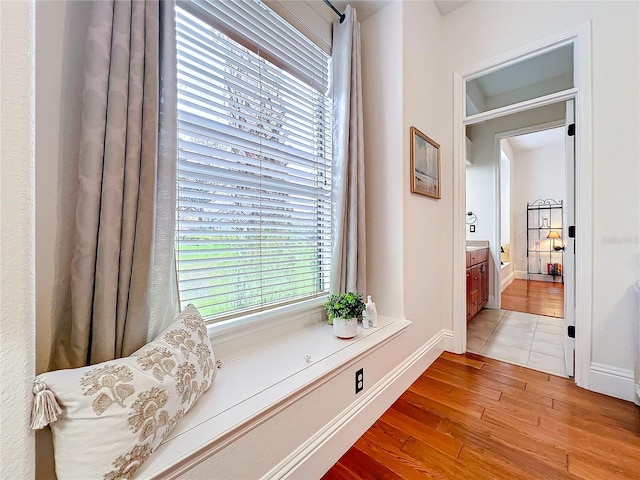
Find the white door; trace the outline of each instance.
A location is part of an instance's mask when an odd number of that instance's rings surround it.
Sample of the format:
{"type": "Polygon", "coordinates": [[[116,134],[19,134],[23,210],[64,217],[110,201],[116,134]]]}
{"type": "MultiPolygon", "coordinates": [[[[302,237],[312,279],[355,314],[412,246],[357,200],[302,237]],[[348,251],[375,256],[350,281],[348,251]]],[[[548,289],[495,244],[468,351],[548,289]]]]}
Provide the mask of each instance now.
{"type": "Polygon", "coordinates": [[[564,309],[565,339],[564,348],[565,354],[566,374],[571,377],[574,375],[575,339],[575,236],[575,133],[574,99],[566,102],[565,146],[566,150],[565,156],[566,170],[566,198],[563,212],[563,239],[565,248],[564,261],[564,309]]]}

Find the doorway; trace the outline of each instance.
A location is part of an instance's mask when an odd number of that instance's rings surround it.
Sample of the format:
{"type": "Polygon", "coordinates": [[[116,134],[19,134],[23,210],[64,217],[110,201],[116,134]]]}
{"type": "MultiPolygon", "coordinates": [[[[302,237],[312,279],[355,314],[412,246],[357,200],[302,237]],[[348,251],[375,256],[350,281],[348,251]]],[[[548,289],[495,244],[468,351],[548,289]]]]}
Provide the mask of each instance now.
{"type": "MultiPolygon", "coordinates": [[[[580,132],[589,132],[591,125],[590,113],[589,42],[590,32],[586,24],[535,44],[501,56],[483,66],[455,73],[454,121],[459,127],[454,130],[454,144],[457,149],[454,183],[454,245],[462,252],[467,241],[465,221],[468,210],[467,206],[465,157],[467,153],[465,134],[469,127],[514,114],[550,106],[555,103],[574,99],[576,103],[576,129],[580,132]],[[574,83],[572,88],[523,99],[518,99],[518,103],[500,106],[492,110],[491,102],[484,102],[490,108],[473,110],[475,104],[481,104],[484,98],[476,96],[480,101],[466,102],[468,81],[499,70],[569,44],[573,44],[573,60],[576,68],[573,74],[574,83]]],[[[581,238],[575,249],[576,265],[575,301],[570,311],[581,322],[572,329],[576,333],[576,383],[581,386],[587,386],[590,361],[591,313],[590,297],[592,272],[590,238],[581,238]]],[[[591,147],[587,137],[578,137],[577,143],[578,161],[576,165],[576,227],[573,231],[587,231],[591,225],[591,193],[587,187],[592,176],[591,157],[591,147]]],[[[466,351],[466,321],[464,309],[464,255],[454,257],[454,271],[459,273],[454,276],[454,351],[461,352],[466,351]]],[[[496,234],[489,238],[491,257],[495,263],[499,256],[500,237],[496,234]]],[[[494,265],[492,284],[494,305],[500,303],[498,270],[494,265]]],[[[474,211],[474,218],[481,222],[479,212],[474,211]]],[[[500,310],[493,315],[500,316],[500,310]]],[[[475,150],[476,146],[472,144],[471,149],[475,150]]],[[[494,211],[496,218],[500,214],[494,211]]]]}
{"type": "MultiPolygon", "coordinates": [[[[528,127],[517,131],[500,134],[496,140],[496,165],[499,170],[499,220],[500,256],[495,260],[499,281],[497,309],[482,311],[467,324],[467,351],[506,361],[560,376],[566,376],[564,352],[564,276],[561,269],[564,264],[563,206],[567,204],[566,188],[565,126],[551,126],[563,123],[558,121],[548,125],[528,127]]],[[[474,187],[471,183],[476,176],[472,174],[467,176],[467,192],[474,187]]]]}

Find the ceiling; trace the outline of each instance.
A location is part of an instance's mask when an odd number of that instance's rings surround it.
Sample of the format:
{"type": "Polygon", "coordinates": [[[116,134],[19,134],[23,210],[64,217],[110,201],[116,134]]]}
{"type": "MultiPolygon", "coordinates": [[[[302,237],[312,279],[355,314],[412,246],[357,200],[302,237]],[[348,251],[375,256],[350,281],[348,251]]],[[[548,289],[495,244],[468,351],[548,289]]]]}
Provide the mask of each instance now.
{"type": "Polygon", "coordinates": [[[528,134],[511,137],[507,139],[513,150],[517,153],[535,149],[558,145],[564,143],[564,126],[552,129],[544,130],[528,134]]]}
{"type": "Polygon", "coordinates": [[[441,15],[444,16],[453,11],[470,2],[470,0],[434,0],[434,4],[435,3],[441,15]]]}
{"type": "MultiPolygon", "coordinates": [[[[358,20],[361,22],[379,11],[391,3],[392,0],[357,0],[350,1],[346,0],[335,0],[330,2],[342,13],[348,4],[352,5],[356,9],[358,20]]],[[[444,16],[456,9],[470,2],[470,0],[436,0],[434,2],[442,16],[444,16]]],[[[332,21],[335,15],[329,8],[320,1],[311,2],[307,0],[309,4],[327,20],[332,21]]],[[[394,1],[410,1],[408,0],[393,0],[394,1]]]]}
{"type": "MultiPolygon", "coordinates": [[[[340,12],[344,12],[346,6],[350,4],[357,11],[357,18],[360,23],[392,2],[389,0],[356,0],[352,1],[344,0],[331,0],[331,2],[340,12]]],[[[307,2],[310,4],[316,4],[314,9],[323,15],[328,21],[332,22],[336,15],[332,12],[330,8],[321,1],[314,2],[307,2]]]]}

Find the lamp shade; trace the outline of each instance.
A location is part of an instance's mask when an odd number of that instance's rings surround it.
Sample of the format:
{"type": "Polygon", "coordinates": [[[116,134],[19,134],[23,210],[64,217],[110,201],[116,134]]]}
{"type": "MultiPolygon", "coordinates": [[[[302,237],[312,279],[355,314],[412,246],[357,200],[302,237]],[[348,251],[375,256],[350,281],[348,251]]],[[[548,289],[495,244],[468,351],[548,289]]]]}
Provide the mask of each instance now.
{"type": "Polygon", "coordinates": [[[560,233],[556,231],[552,231],[548,234],[547,238],[552,239],[561,238],[560,233]]]}

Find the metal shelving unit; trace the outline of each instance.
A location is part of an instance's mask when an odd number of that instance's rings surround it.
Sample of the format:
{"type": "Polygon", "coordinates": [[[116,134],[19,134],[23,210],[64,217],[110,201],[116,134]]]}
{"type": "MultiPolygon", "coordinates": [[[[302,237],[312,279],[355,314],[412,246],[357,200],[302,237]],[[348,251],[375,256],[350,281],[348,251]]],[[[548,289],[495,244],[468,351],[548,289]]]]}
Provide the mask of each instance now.
{"type": "Polygon", "coordinates": [[[527,204],[527,281],[533,276],[551,276],[554,281],[564,282],[562,266],[564,262],[564,249],[562,236],[563,232],[563,202],[551,199],[540,199],[527,204]]]}

